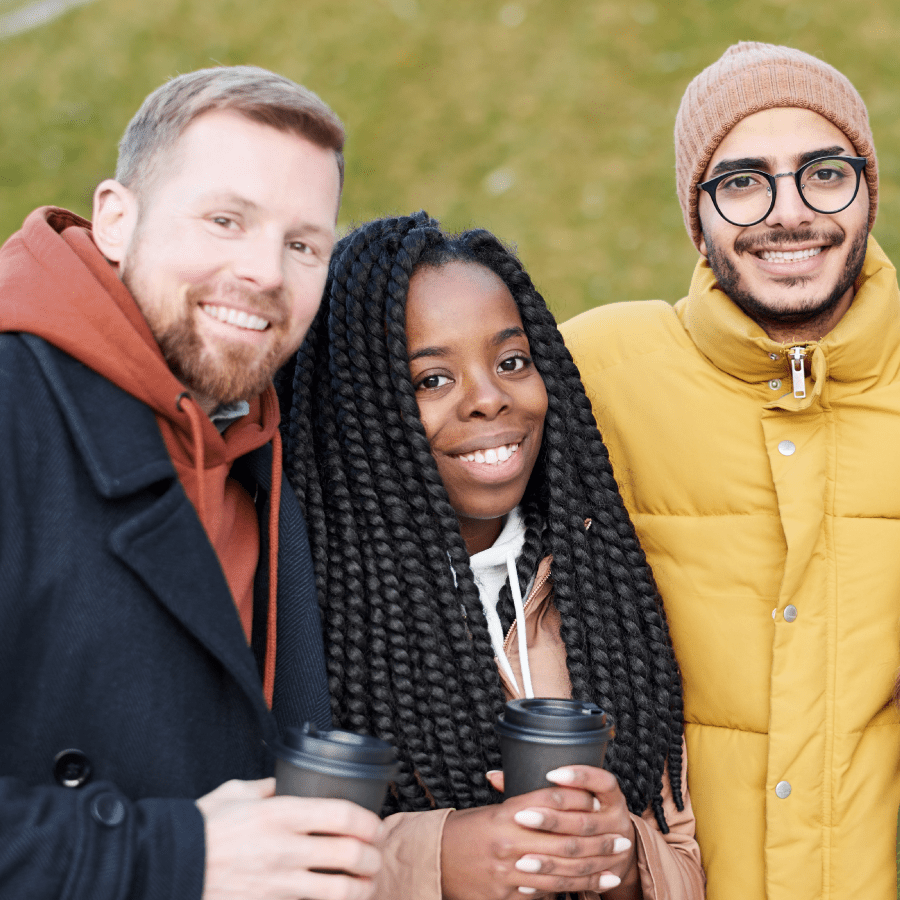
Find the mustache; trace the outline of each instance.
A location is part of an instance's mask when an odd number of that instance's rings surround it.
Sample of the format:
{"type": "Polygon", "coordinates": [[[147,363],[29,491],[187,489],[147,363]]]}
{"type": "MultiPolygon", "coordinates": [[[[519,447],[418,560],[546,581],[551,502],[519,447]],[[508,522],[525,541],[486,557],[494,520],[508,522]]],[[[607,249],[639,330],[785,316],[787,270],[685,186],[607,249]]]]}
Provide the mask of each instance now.
{"type": "Polygon", "coordinates": [[[775,249],[785,245],[804,243],[813,243],[839,247],[844,242],[846,235],[840,231],[817,231],[810,229],[799,229],[794,231],[770,231],[756,235],[743,235],[735,240],[734,247],[735,252],[753,252],[762,250],[775,249]]]}
{"type": "Polygon", "coordinates": [[[192,285],[186,289],[185,296],[192,305],[233,305],[267,320],[274,326],[282,324],[288,317],[288,306],[284,289],[280,287],[264,291],[257,291],[244,285],[229,282],[220,284],[208,284],[192,285]]]}

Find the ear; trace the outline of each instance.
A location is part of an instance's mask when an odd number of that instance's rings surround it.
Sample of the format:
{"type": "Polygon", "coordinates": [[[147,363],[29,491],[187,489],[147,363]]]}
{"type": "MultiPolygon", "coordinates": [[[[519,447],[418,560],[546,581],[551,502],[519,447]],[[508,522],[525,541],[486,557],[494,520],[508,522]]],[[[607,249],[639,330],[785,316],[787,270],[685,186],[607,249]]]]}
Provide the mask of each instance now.
{"type": "Polygon", "coordinates": [[[708,252],[707,245],[705,240],[705,236],[702,235],[698,248],[701,255],[708,258],[708,252]]]}
{"type": "Polygon", "coordinates": [[[127,253],[138,220],[138,204],[135,194],[119,182],[107,178],[95,190],[93,201],[92,232],[97,247],[106,258],[116,264],[121,264],[127,253]]]}

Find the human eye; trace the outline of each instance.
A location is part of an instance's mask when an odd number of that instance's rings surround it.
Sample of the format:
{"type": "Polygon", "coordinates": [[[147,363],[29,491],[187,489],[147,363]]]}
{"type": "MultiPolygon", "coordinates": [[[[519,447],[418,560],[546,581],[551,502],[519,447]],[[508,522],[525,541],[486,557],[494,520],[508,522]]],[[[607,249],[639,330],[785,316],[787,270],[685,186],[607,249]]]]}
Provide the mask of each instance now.
{"type": "Polygon", "coordinates": [[[443,387],[451,382],[450,377],[443,374],[435,373],[426,375],[415,381],[414,386],[417,391],[434,391],[443,387]]]}
{"type": "Polygon", "coordinates": [[[291,241],[288,245],[291,250],[303,255],[311,255],[314,253],[314,249],[308,244],[302,241],[291,241]]]}
{"type": "Polygon", "coordinates": [[[525,354],[520,352],[503,359],[498,366],[498,371],[508,373],[517,372],[527,369],[533,365],[531,358],[525,354]]]}
{"type": "Polygon", "coordinates": [[[734,173],[720,183],[718,191],[733,195],[745,194],[756,190],[766,184],[765,179],[757,173],[746,171],[734,173]]]}
{"type": "Polygon", "coordinates": [[[209,217],[209,220],[215,225],[226,230],[232,230],[237,229],[238,225],[235,219],[226,215],[214,215],[209,217]]]}
{"type": "Polygon", "coordinates": [[[814,162],[804,173],[804,181],[813,182],[819,187],[830,186],[836,186],[844,182],[850,175],[852,168],[849,164],[838,159],[832,158],[814,162]]]}

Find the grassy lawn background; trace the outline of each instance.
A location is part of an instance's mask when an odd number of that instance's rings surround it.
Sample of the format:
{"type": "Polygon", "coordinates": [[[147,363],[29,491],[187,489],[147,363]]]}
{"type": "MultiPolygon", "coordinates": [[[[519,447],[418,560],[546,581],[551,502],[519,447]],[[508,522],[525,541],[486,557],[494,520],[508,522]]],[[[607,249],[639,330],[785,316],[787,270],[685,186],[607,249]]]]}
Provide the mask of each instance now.
{"type": "MultiPolygon", "coordinates": [[[[826,59],[847,74],[867,101],[879,155],[882,201],[874,233],[892,257],[900,260],[900,4],[877,0],[812,3],[807,0],[679,0],[675,2],[592,0],[480,0],[314,0],[241,3],[230,0],[95,0],[38,29],[0,40],[0,239],[13,232],[30,209],[41,204],[60,204],[88,216],[93,187],[114,170],[117,140],[145,95],[172,75],[213,64],[254,63],[285,74],[319,92],[348,126],[347,178],[341,228],[376,216],[425,208],[451,229],[483,225],[517,246],[526,266],[560,320],[601,302],[658,297],[673,301],[685,293],[696,257],[675,198],[672,130],[678,103],[688,81],[738,39],[790,44],[826,59]]],[[[27,5],[23,0],[0,0],[0,17],[27,5]]]]}

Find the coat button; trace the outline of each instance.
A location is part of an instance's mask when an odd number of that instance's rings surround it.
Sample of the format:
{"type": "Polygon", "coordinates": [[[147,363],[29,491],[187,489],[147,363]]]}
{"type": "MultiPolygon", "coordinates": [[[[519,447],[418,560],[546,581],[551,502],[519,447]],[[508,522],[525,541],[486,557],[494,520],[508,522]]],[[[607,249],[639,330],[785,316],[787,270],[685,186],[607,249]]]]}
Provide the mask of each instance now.
{"type": "Polygon", "coordinates": [[[90,778],[92,771],[88,757],[81,751],[77,749],[67,749],[58,753],[54,759],[53,773],[57,782],[64,787],[77,788],[85,784],[90,778]]]}
{"type": "Polygon", "coordinates": [[[775,791],[778,798],[785,799],[791,794],[792,787],[788,781],[780,781],[776,786],[775,791]]]}
{"type": "Polygon", "coordinates": [[[776,353],[769,353],[769,358],[774,361],[776,361],[779,359],[779,355],[776,353]]]}
{"type": "Polygon", "coordinates": [[[781,379],[773,379],[768,382],[769,389],[776,390],[781,389],[782,383],[781,379]]]}
{"type": "Polygon", "coordinates": [[[795,444],[789,440],[783,440],[778,445],[778,451],[785,456],[790,456],[795,452],[796,448],[795,444]]]}
{"type": "Polygon", "coordinates": [[[783,615],[786,622],[791,623],[795,621],[798,615],[798,611],[795,605],[791,604],[785,607],[783,615]]]}
{"type": "Polygon", "coordinates": [[[122,823],[125,817],[125,807],[121,800],[112,793],[101,793],[94,798],[90,808],[92,817],[98,822],[109,827],[115,827],[122,823]]]}

